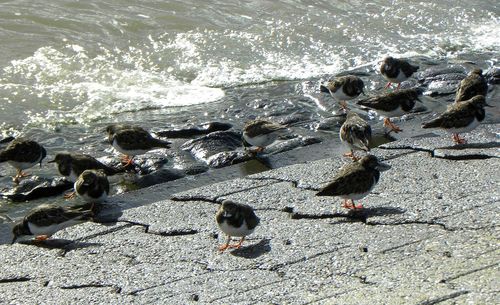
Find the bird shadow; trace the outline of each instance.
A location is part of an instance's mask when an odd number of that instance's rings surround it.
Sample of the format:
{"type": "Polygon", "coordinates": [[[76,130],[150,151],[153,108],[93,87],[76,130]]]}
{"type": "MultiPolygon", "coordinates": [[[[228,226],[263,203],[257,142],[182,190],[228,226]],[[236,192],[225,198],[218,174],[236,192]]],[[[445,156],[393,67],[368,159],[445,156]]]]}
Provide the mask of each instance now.
{"type": "Polygon", "coordinates": [[[402,214],[406,212],[406,210],[401,208],[396,207],[384,206],[379,207],[370,207],[361,209],[357,209],[349,210],[345,216],[346,218],[342,220],[335,222],[336,223],[359,222],[367,223],[369,217],[380,216],[395,215],[402,214]]]}
{"type": "Polygon", "coordinates": [[[271,251],[270,240],[270,239],[265,238],[258,242],[258,243],[247,246],[231,251],[230,254],[235,256],[242,257],[248,259],[254,259],[259,257],[271,251]]]}
{"type": "Polygon", "coordinates": [[[19,241],[20,244],[30,245],[48,249],[55,249],[70,250],[86,248],[96,246],[101,246],[101,243],[96,243],[82,242],[64,239],[50,239],[42,241],[33,240],[19,241]]]}

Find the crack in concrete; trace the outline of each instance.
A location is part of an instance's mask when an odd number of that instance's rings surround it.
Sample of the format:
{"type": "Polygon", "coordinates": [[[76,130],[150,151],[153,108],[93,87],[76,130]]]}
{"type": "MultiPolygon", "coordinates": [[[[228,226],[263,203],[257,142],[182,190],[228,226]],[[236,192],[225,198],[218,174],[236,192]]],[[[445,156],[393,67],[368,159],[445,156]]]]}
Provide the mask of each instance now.
{"type": "MultiPolygon", "coordinates": [[[[275,284],[284,282],[291,279],[281,279],[279,280],[278,280],[270,282],[260,285],[250,288],[243,290],[237,290],[234,292],[240,293],[244,293],[259,289],[265,287],[275,284]]],[[[208,302],[212,303],[216,301],[220,301],[221,300],[235,295],[235,293],[231,293],[226,295],[212,299],[208,302]]]]}
{"type": "Polygon", "coordinates": [[[76,289],[95,288],[114,288],[112,289],[116,292],[114,293],[121,293],[122,289],[121,287],[118,287],[114,285],[108,284],[100,284],[92,283],[90,284],[82,284],[76,285],[62,286],[58,288],[63,289],[76,289]]]}
{"type": "Polygon", "coordinates": [[[431,305],[441,303],[448,300],[470,293],[470,291],[465,290],[463,291],[459,291],[440,297],[432,299],[418,303],[418,305],[431,305]]]}
{"type": "Polygon", "coordinates": [[[385,150],[399,150],[403,149],[412,150],[416,152],[426,152],[430,154],[432,158],[451,160],[457,161],[472,160],[481,160],[494,158],[498,158],[497,156],[485,154],[478,153],[474,153],[454,156],[452,155],[440,155],[436,153],[436,151],[443,150],[454,150],[477,149],[484,149],[495,148],[500,147],[500,142],[487,142],[485,143],[477,143],[465,144],[450,146],[431,148],[416,147],[409,145],[405,145],[393,147],[379,147],[380,149],[385,150]]]}
{"type": "Polygon", "coordinates": [[[432,219],[428,221],[412,220],[410,220],[398,222],[391,223],[375,222],[368,222],[364,223],[367,225],[374,226],[380,225],[381,226],[396,226],[401,225],[416,224],[429,225],[433,225],[441,227],[442,229],[447,231],[452,232],[456,231],[458,229],[454,229],[448,228],[445,223],[434,222],[436,221],[432,219]]]}
{"type": "Polygon", "coordinates": [[[196,277],[205,275],[210,273],[210,271],[206,271],[208,272],[204,272],[197,274],[179,278],[174,280],[162,283],[148,287],[137,289],[132,291],[127,294],[133,296],[134,296],[142,292],[152,289],[164,286],[178,282],[183,280],[190,279],[196,277]]]}
{"type": "Polygon", "coordinates": [[[441,283],[447,283],[457,279],[461,277],[465,276],[481,271],[494,267],[498,267],[499,264],[498,263],[494,263],[494,264],[487,265],[482,267],[466,271],[447,278],[445,278],[439,281],[441,283]]]}
{"type": "Polygon", "coordinates": [[[0,279],[0,284],[5,283],[23,282],[29,281],[33,279],[32,278],[27,276],[21,276],[17,277],[7,278],[0,279]]]}

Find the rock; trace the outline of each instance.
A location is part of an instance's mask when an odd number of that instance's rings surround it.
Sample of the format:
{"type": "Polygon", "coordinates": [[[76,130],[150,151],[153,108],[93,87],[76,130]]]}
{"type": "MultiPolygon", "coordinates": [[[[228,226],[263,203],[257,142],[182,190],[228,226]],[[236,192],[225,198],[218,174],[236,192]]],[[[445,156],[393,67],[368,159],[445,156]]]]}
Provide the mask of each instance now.
{"type": "Polygon", "coordinates": [[[210,167],[215,168],[219,168],[239,163],[247,161],[253,157],[251,155],[241,150],[235,151],[227,151],[218,153],[208,158],[207,162],[210,167]]]}
{"type": "Polygon", "coordinates": [[[296,138],[280,142],[277,143],[266,148],[264,151],[267,154],[276,154],[280,153],[294,149],[298,147],[306,146],[322,142],[321,138],[309,136],[304,136],[306,137],[296,137],[296,138]]]}
{"type": "Polygon", "coordinates": [[[157,132],[156,133],[158,136],[172,138],[189,138],[194,136],[205,135],[213,132],[220,131],[224,131],[232,128],[232,125],[228,123],[218,122],[211,122],[197,126],[188,127],[171,130],[168,130],[157,132]]]}
{"type": "Polygon", "coordinates": [[[57,177],[52,179],[44,178],[36,176],[32,176],[21,180],[20,184],[4,193],[0,193],[0,196],[16,202],[28,201],[31,200],[58,195],[64,192],[64,191],[72,188],[74,184],[61,177],[57,177]]]}
{"type": "Polygon", "coordinates": [[[137,187],[142,188],[174,180],[187,176],[183,171],[175,169],[161,169],[153,172],[153,173],[142,176],[138,179],[134,183],[137,187]]]}
{"type": "Polygon", "coordinates": [[[0,140],[0,144],[5,144],[9,143],[15,139],[13,136],[9,136],[0,140]]]}
{"type": "Polygon", "coordinates": [[[208,165],[208,158],[218,153],[228,151],[232,151],[243,146],[241,133],[233,131],[218,131],[209,134],[205,136],[188,141],[181,146],[181,149],[188,151],[197,159],[206,162],[208,165]]]}
{"type": "Polygon", "coordinates": [[[453,74],[462,74],[464,78],[466,75],[466,73],[465,69],[461,66],[448,66],[446,67],[440,66],[436,67],[433,67],[416,74],[417,79],[421,82],[425,82],[426,79],[431,79],[436,77],[440,75],[453,74]]]}
{"type": "Polygon", "coordinates": [[[492,67],[492,68],[485,72],[484,76],[487,80],[489,84],[500,84],[500,68],[496,67],[492,67]]]}

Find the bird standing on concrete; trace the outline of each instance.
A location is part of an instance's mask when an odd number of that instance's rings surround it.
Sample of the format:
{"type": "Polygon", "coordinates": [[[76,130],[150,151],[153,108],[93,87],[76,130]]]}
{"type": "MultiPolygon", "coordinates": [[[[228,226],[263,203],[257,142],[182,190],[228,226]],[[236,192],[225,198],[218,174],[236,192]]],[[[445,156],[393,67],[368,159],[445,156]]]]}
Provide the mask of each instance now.
{"type": "Polygon", "coordinates": [[[253,208],[247,205],[234,202],[230,200],[224,200],[216,214],[216,221],[220,229],[227,235],[227,242],[219,248],[220,252],[230,248],[240,248],[245,239],[246,236],[253,233],[260,220],[255,214],[253,208]],[[237,245],[230,245],[231,237],[242,237],[237,245]]]}
{"type": "Polygon", "coordinates": [[[347,115],[346,121],[342,125],[340,129],[339,135],[342,142],[347,145],[350,149],[350,153],[345,153],[344,156],[352,158],[353,162],[359,160],[359,158],[355,156],[355,150],[362,150],[367,152],[370,151],[369,144],[371,140],[372,131],[370,125],[357,114],[351,111],[347,115]]]}
{"type": "Polygon", "coordinates": [[[421,128],[440,128],[452,133],[452,138],[455,143],[460,144],[466,143],[466,140],[460,137],[459,134],[471,131],[477,127],[485,118],[485,113],[484,106],[493,107],[486,103],[484,96],[478,95],[466,101],[461,101],[448,106],[447,110],[431,121],[423,123],[421,128]]]}
{"type": "Polygon", "coordinates": [[[349,209],[360,209],[364,208],[361,204],[357,205],[354,204],[354,200],[358,200],[363,198],[368,195],[377,183],[380,176],[380,172],[389,169],[389,165],[379,161],[376,156],[368,155],[355,162],[350,163],[341,168],[337,175],[315,195],[318,196],[338,196],[344,199],[342,206],[349,209]]]}
{"type": "Polygon", "coordinates": [[[82,173],[74,184],[74,188],[76,192],[76,195],[83,199],[86,203],[100,203],[104,202],[107,198],[110,189],[109,182],[105,173],[101,170],[86,170],[82,172],[82,173]]]}

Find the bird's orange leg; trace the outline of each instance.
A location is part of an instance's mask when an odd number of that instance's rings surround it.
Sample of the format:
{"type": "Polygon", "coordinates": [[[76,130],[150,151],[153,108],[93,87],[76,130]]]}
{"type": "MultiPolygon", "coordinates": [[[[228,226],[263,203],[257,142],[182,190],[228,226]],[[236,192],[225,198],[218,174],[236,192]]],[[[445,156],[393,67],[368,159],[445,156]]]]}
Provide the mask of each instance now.
{"type": "Polygon", "coordinates": [[[127,156],[129,155],[124,155],[123,157],[122,155],[121,161],[123,166],[126,167],[133,164],[133,157],[127,156]]]}
{"type": "Polygon", "coordinates": [[[76,192],[74,191],[72,192],[71,192],[64,194],[64,198],[67,199],[72,199],[76,197],[76,192]]]}
{"type": "Polygon", "coordinates": [[[221,252],[223,252],[227,249],[231,247],[230,246],[229,243],[230,245],[231,236],[227,236],[227,239],[225,244],[221,246],[220,246],[218,250],[221,252]]]}
{"type": "Polygon", "coordinates": [[[350,152],[346,153],[343,154],[344,158],[345,157],[351,158],[354,161],[358,161],[360,158],[356,156],[355,155],[353,151],[351,150],[350,152]]]}
{"type": "Polygon", "coordinates": [[[402,130],[402,129],[398,127],[398,126],[391,122],[389,118],[384,118],[384,120],[383,125],[391,129],[389,132],[394,131],[396,133],[401,132],[402,130]]]}
{"type": "Polygon", "coordinates": [[[47,240],[50,237],[47,235],[39,235],[35,237],[35,241],[40,242],[47,240]]]}
{"type": "Polygon", "coordinates": [[[460,137],[458,133],[453,133],[452,137],[454,142],[457,144],[465,144],[468,142],[465,139],[460,137]]]}
{"type": "Polygon", "coordinates": [[[238,249],[240,248],[245,239],[245,237],[242,237],[238,244],[230,246],[229,247],[229,248],[233,248],[238,249]]]}
{"type": "Polygon", "coordinates": [[[339,104],[341,108],[344,112],[347,112],[349,109],[346,101],[340,101],[339,104]]]}
{"type": "Polygon", "coordinates": [[[352,209],[353,207],[352,201],[349,199],[344,199],[342,203],[342,206],[343,208],[352,209]]]}
{"type": "Polygon", "coordinates": [[[363,209],[363,205],[361,203],[357,205],[356,206],[352,200],[353,209],[363,209]]]}
{"type": "Polygon", "coordinates": [[[263,151],[264,151],[265,148],[260,146],[256,148],[255,152],[260,153],[263,151]]]}
{"type": "Polygon", "coordinates": [[[396,86],[396,90],[399,90],[401,85],[401,83],[398,83],[397,88],[396,86]]]}
{"type": "Polygon", "coordinates": [[[391,87],[392,83],[390,82],[389,82],[385,85],[384,89],[387,89],[391,87]]]}

